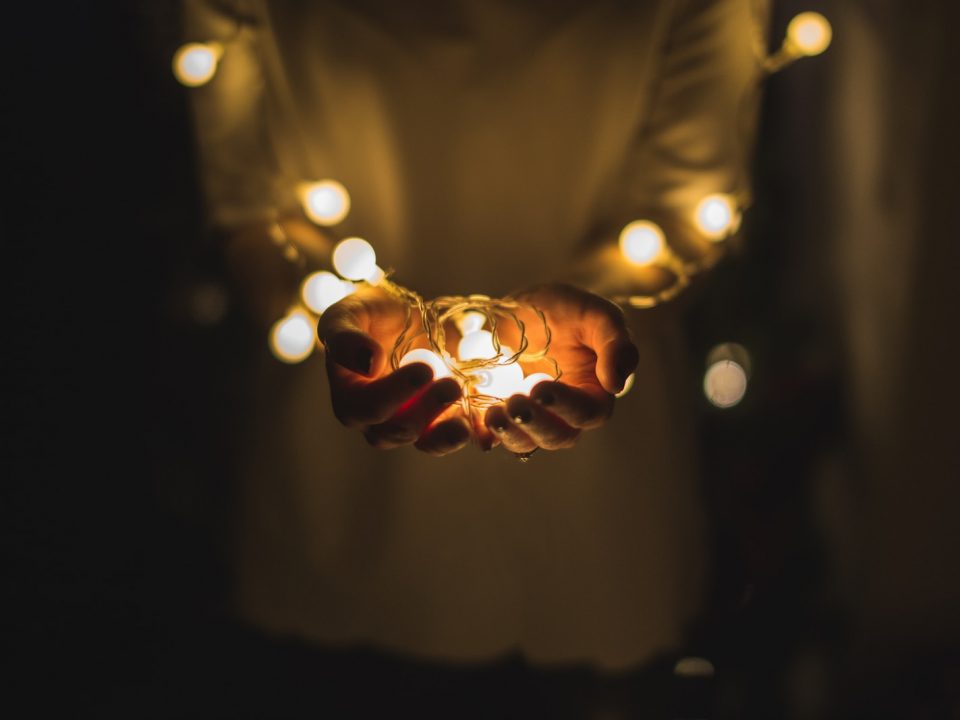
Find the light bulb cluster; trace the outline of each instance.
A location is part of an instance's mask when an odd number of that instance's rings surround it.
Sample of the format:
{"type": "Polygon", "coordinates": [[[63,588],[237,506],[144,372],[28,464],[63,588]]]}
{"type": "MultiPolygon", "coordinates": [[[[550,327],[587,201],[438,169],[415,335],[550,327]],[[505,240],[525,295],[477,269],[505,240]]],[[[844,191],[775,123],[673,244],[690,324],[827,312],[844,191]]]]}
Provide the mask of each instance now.
{"type": "Polygon", "coordinates": [[[518,394],[528,395],[539,382],[555,380],[555,376],[542,372],[536,372],[526,375],[520,363],[515,360],[516,350],[496,341],[492,332],[484,329],[487,321],[485,315],[479,312],[465,311],[455,321],[460,335],[455,358],[445,351],[440,354],[424,348],[415,348],[404,354],[398,364],[399,368],[418,361],[430,366],[436,379],[447,377],[457,377],[468,392],[499,400],[518,394]]]}

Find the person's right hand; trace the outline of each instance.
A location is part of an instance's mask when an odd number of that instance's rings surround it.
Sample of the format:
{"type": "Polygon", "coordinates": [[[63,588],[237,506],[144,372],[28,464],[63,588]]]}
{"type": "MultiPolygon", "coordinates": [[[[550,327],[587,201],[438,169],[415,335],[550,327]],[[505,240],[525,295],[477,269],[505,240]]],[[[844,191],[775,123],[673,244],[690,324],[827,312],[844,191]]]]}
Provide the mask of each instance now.
{"type": "MultiPolygon", "coordinates": [[[[361,429],[371,446],[386,449],[414,443],[420,450],[436,455],[444,455],[462,448],[470,440],[470,426],[456,402],[461,398],[461,388],[453,377],[434,381],[432,369],[426,364],[414,363],[392,371],[389,355],[406,322],[407,305],[380,289],[364,286],[326,310],[319,320],[318,333],[326,348],[326,362],[334,414],[345,426],[361,429]]],[[[419,331],[419,321],[415,314],[411,333],[419,331]]]]}

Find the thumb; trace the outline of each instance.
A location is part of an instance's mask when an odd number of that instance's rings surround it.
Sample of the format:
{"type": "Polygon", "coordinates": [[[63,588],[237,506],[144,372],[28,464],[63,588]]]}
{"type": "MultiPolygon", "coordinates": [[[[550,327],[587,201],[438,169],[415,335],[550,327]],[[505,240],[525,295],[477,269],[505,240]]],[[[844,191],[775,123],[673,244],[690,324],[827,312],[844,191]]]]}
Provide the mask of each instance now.
{"type": "Polygon", "coordinates": [[[369,377],[375,377],[380,374],[385,363],[385,354],[380,344],[367,333],[370,326],[370,318],[369,311],[363,303],[352,302],[350,297],[326,309],[318,324],[318,336],[324,344],[329,357],[335,363],[353,372],[369,377]]]}

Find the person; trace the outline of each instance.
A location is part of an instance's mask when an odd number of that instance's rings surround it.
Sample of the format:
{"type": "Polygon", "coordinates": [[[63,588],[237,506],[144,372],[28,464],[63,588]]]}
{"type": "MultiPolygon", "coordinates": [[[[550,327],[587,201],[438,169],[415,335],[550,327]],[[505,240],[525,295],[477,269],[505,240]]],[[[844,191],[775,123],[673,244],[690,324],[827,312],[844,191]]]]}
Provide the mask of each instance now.
{"type": "Polygon", "coordinates": [[[382,290],[366,287],[325,311],[319,327],[329,378],[316,355],[296,366],[281,365],[265,349],[244,385],[256,405],[236,437],[242,488],[235,546],[236,615],[265,633],[333,647],[362,643],[435,662],[483,662],[517,651],[534,664],[584,663],[605,672],[636,668],[679,650],[702,601],[706,560],[690,417],[697,374],[687,368],[677,310],[671,303],[627,315],[606,296],[656,291],[661,275],[625,264],[615,251],[619,229],[639,217],[657,220],[675,252],[692,261],[718,253],[690,219],[697,202],[710,192],[746,196],[745,159],[756,114],[757,36],[765,28],[766,4],[749,0],[511,2],[507,0],[401,3],[372,0],[261,3],[185,0],[185,40],[222,40],[225,49],[213,81],[191,91],[203,180],[211,222],[226,232],[226,248],[252,311],[266,329],[295,297],[296,282],[269,235],[274,222],[308,262],[327,269],[334,237],[364,236],[397,281],[426,297],[477,293],[519,297],[545,311],[563,374],[559,382],[541,384],[531,398],[511,398],[472,423],[454,410],[460,389],[414,365],[392,372],[387,359],[404,310],[382,290]],[[331,231],[314,227],[298,210],[297,183],[333,177],[350,190],[351,213],[331,231]],[[632,373],[637,381],[631,393],[614,401],[632,373]],[[523,464],[514,457],[538,450],[523,464]]]}

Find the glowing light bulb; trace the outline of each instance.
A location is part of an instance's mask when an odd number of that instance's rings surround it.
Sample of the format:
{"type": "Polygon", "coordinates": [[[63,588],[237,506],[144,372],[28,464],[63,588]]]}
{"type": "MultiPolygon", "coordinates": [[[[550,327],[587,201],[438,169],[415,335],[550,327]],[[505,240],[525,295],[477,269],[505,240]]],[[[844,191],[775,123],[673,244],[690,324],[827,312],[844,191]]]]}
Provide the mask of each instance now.
{"type": "Polygon", "coordinates": [[[480,394],[492,396],[497,398],[504,399],[524,391],[524,378],[522,369],[518,363],[511,363],[481,370],[476,373],[476,382],[475,386],[480,394]]]}
{"type": "Polygon", "coordinates": [[[270,347],[276,357],[284,362],[295,363],[302,361],[311,354],[316,343],[313,324],[305,313],[301,310],[296,310],[275,323],[270,334],[270,347]]]}
{"type": "Polygon", "coordinates": [[[719,408],[727,408],[732,407],[740,402],[744,396],[747,388],[747,373],[740,364],[732,360],[726,359],[717,361],[710,365],[704,376],[704,392],[710,403],[719,408]]]}
{"type": "Polygon", "coordinates": [[[452,376],[451,372],[442,358],[435,353],[429,350],[421,348],[417,348],[410,351],[403,356],[398,363],[400,368],[413,363],[424,363],[430,366],[433,371],[434,379],[439,379],[452,376]]]}
{"type": "Polygon", "coordinates": [[[619,241],[621,252],[628,261],[639,266],[649,265],[662,253],[665,240],[663,232],[659,226],[648,220],[639,220],[631,223],[624,227],[620,234],[619,241]]]}
{"type": "Polygon", "coordinates": [[[538,372],[527,376],[523,380],[521,388],[519,392],[526,395],[530,394],[535,386],[541,382],[548,381],[553,381],[554,377],[546,373],[538,372]]]}
{"type": "Polygon", "coordinates": [[[496,357],[497,353],[493,343],[493,337],[491,332],[484,330],[480,330],[463,335],[458,345],[458,359],[462,361],[481,359],[491,359],[496,357]]]}
{"type": "Polygon", "coordinates": [[[310,183],[304,183],[299,186],[298,191],[303,209],[308,218],[318,225],[329,226],[337,224],[346,217],[350,209],[350,197],[345,187],[337,181],[328,179],[310,183]]]}
{"type": "Polygon", "coordinates": [[[615,394],[615,398],[619,399],[626,395],[633,387],[635,383],[635,373],[631,373],[626,379],[623,387],[621,391],[615,394]]]}
{"type": "Polygon", "coordinates": [[[309,275],[304,281],[301,287],[301,296],[305,305],[312,311],[321,315],[329,307],[352,293],[354,289],[352,284],[339,278],[330,272],[320,271],[309,275]]]}
{"type": "Polygon", "coordinates": [[[701,232],[708,238],[712,240],[720,240],[730,233],[738,219],[734,201],[729,195],[721,194],[712,194],[707,196],[699,203],[695,212],[696,223],[701,232]]]}
{"type": "Polygon", "coordinates": [[[341,241],[334,249],[332,260],[335,269],[344,278],[357,281],[364,280],[373,285],[377,284],[384,278],[384,272],[376,265],[376,255],[372,246],[364,239],[357,237],[351,237],[341,241]]]}
{"type": "Polygon", "coordinates": [[[180,47],[174,55],[172,64],[174,75],[181,84],[190,87],[196,87],[204,85],[212,79],[216,72],[219,59],[222,53],[222,46],[216,43],[188,43],[180,47]]]}
{"type": "Polygon", "coordinates": [[[455,322],[456,326],[460,332],[462,337],[478,331],[482,329],[486,321],[486,317],[483,313],[476,311],[467,311],[461,315],[455,322]]]}
{"type": "Polygon", "coordinates": [[[832,37],[832,29],[830,24],[823,15],[813,12],[805,12],[799,14],[792,19],[788,26],[787,33],[787,42],[791,49],[803,56],[813,56],[822,53],[829,47],[832,37]]]}

